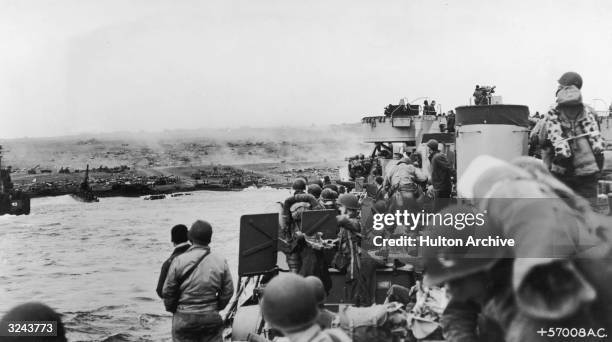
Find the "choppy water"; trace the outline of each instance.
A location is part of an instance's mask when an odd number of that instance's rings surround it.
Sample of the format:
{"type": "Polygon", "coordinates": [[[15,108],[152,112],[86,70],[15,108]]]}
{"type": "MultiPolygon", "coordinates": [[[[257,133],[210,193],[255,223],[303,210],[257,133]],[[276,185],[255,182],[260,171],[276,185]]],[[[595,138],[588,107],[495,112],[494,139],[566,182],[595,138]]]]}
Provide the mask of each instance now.
{"type": "Polygon", "coordinates": [[[174,224],[183,223],[188,225],[197,219],[205,219],[212,223],[214,230],[211,249],[227,257],[235,277],[237,266],[239,219],[241,215],[276,211],[275,203],[288,195],[288,190],[263,189],[247,190],[238,192],[194,192],[192,196],[177,197],[154,201],[146,201],[140,198],[102,198],[99,203],[80,203],[67,196],[32,200],[32,215],[18,217],[0,216],[0,316],[14,305],[29,301],[42,301],[64,314],[64,320],[71,341],[119,341],[170,340],[171,316],[164,311],[162,302],[154,292],[161,264],[172,251],[169,231],[174,224]]]}

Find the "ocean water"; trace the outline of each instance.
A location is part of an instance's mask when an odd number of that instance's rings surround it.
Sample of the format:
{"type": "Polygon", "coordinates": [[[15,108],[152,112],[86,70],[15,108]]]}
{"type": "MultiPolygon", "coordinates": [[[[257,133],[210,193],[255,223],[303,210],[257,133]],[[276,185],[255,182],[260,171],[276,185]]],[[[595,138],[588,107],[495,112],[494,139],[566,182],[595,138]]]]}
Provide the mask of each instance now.
{"type": "Polygon", "coordinates": [[[0,316],[15,305],[30,301],[41,301],[61,312],[71,341],[170,341],[171,315],[165,312],[163,304],[154,291],[162,262],[168,257],[174,247],[170,242],[170,227],[179,223],[189,225],[198,218],[210,221],[214,230],[211,248],[228,259],[236,284],[239,221],[241,215],[271,212],[277,212],[277,203],[289,195],[289,190],[265,189],[247,189],[243,191],[221,192],[198,191],[186,196],[148,202],[140,198],[102,198],[99,203],[80,203],[67,196],[34,199],[30,216],[0,216],[0,316]]]}

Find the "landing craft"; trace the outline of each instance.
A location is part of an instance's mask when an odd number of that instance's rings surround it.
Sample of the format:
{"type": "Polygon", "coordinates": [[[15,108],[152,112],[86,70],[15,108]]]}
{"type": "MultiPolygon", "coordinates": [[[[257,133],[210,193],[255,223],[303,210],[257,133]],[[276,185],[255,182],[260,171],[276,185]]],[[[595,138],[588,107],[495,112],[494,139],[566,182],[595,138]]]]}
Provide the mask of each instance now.
{"type": "Polygon", "coordinates": [[[80,185],[79,190],[75,193],[71,194],[72,197],[77,200],[83,202],[91,203],[92,202],[99,202],[98,197],[94,193],[89,184],[89,178],[88,180],[89,172],[89,166],[87,163],[85,174],[83,181],[80,185]]]}
{"type": "Polygon", "coordinates": [[[392,165],[393,157],[399,154],[411,156],[420,159],[427,165],[427,161],[422,154],[423,149],[419,149],[420,145],[431,139],[437,139],[442,145],[442,151],[448,154],[454,151],[454,135],[441,130],[441,122],[443,118],[438,116],[435,108],[413,104],[402,99],[398,105],[388,105],[385,109],[383,115],[362,117],[361,123],[364,142],[374,144],[372,152],[368,156],[360,155],[348,158],[348,166],[345,170],[341,170],[341,174],[349,175],[343,181],[354,182],[357,187],[364,183],[373,184],[376,177],[386,174],[387,169],[392,165]]]}
{"type": "MultiPolygon", "coordinates": [[[[449,134],[440,131],[439,117],[430,114],[431,108],[421,111],[420,106],[403,103],[388,106],[385,115],[364,117],[362,121],[365,142],[374,143],[374,150],[368,158],[359,156],[349,162],[360,161],[350,167],[352,173],[347,181],[353,183],[355,192],[361,198],[362,248],[379,263],[371,294],[377,304],[383,303],[390,287],[395,284],[410,288],[417,279],[421,279],[423,270],[422,249],[418,247],[379,248],[373,245],[372,240],[376,233],[372,229],[373,201],[363,189],[370,189],[376,176],[385,174],[387,167],[391,166],[393,153],[402,153],[406,155],[421,154],[424,165],[428,159],[418,147],[432,136],[441,143],[442,147],[454,164],[463,171],[468,163],[478,155],[491,154],[506,160],[527,154],[528,107],[522,106],[502,105],[500,97],[494,104],[458,107],[456,129],[449,134]]],[[[274,337],[264,321],[259,308],[259,301],[266,283],[279,272],[288,270],[284,265],[284,255],[279,252],[279,216],[275,212],[270,214],[246,215],[241,217],[238,273],[239,277],[237,292],[224,317],[225,324],[224,339],[228,341],[246,341],[248,335],[259,335],[270,339],[274,337]]],[[[332,241],[338,230],[334,212],[329,210],[304,211],[302,219],[302,230],[325,237],[320,244],[332,241]]],[[[325,303],[326,308],[332,311],[339,311],[342,307],[354,305],[348,295],[344,274],[331,267],[332,287],[325,303]]],[[[459,172],[459,179],[469,176],[459,172]]],[[[437,327],[437,322],[427,321],[437,327]]]]}
{"type": "Polygon", "coordinates": [[[8,214],[11,215],[29,215],[30,211],[30,197],[26,194],[20,191],[15,191],[10,175],[11,171],[11,167],[2,168],[1,162],[2,156],[2,146],[0,146],[0,215],[8,214]]]}

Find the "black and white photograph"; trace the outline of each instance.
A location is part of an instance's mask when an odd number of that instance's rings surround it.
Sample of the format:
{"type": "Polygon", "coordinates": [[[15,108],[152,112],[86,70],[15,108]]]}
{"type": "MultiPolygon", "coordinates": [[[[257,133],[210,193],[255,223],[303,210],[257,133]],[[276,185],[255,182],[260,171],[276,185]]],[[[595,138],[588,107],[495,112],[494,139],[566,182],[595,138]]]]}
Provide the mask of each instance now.
{"type": "Polygon", "coordinates": [[[0,0],[0,342],[512,342],[612,342],[612,1],[602,0],[327,0],[0,0]]]}

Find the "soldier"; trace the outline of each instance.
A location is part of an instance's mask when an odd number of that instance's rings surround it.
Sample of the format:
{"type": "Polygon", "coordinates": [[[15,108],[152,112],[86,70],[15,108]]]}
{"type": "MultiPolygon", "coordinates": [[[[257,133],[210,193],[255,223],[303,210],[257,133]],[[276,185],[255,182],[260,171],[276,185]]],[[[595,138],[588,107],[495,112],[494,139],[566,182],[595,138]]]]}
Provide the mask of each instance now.
{"type": "Polygon", "coordinates": [[[303,235],[301,231],[301,213],[305,210],[312,210],[320,208],[319,202],[313,195],[305,193],[306,187],[305,181],[298,177],[293,183],[294,194],[286,199],[283,203],[279,217],[281,230],[279,238],[279,249],[285,253],[287,260],[287,264],[292,272],[299,272],[302,264],[300,253],[304,247],[303,235]]]}
{"type": "Polygon", "coordinates": [[[325,308],[325,303],[327,292],[322,281],[317,277],[313,276],[309,276],[305,278],[311,287],[315,292],[315,294],[319,310],[319,315],[317,319],[317,324],[323,329],[330,329],[337,315],[330,311],[325,308]]]}
{"type": "Polygon", "coordinates": [[[359,214],[361,208],[358,198],[352,194],[341,194],[337,201],[341,213],[337,217],[340,243],[338,250],[332,262],[332,266],[341,271],[346,272],[345,280],[349,290],[349,298],[358,306],[367,306],[373,304],[375,268],[374,262],[369,257],[366,253],[362,253],[361,245],[362,235],[362,229],[359,214]]]}
{"type": "Polygon", "coordinates": [[[320,205],[326,209],[331,209],[338,210],[338,208],[336,204],[336,200],[338,196],[336,192],[329,188],[326,188],[322,190],[319,200],[320,205]]]}
{"type": "Polygon", "coordinates": [[[190,227],[189,236],[192,246],[184,253],[176,257],[171,264],[168,273],[162,292],[166,310],[173,313],[172,330],[173,341],[222,341],[222,329],[223,323],[219,311],[223,310],[233,296],[233,284],[227,261],[211,251],[209,245],[212,235],[212,228],[209,222],[198,220],[190,227]]]}
{"type": "Polygon", "coordinates": [[[414,166],[411,159],[407,157],[403,157],[392,167],[388,169],[384,182],[384,188],[387,192],[389,197],[390,197],[403,186],[410,184],[414,184],[418,182],[423,182],[427,181],[427,176],[421,169],[414,166]]]}
{"type": "Polygon", "coordinates": [[[429,159],[431,167],[431,178],[430,178],[434,201],[434,211],[440,210],[444,206],[444,202],[451,198],[452,188],[452,179],[454,175],[454,171],[445,154],[439,151],[439,144],[437,140],[432,139],[427,142],[427,146],[429,150],[429,159]]]}
{"type": "Polygon", "coordinates": [[[162,298],[162,292],[163,288],[167,275],[170,265],[175,257],[182,254],[188,250],[191,246],[188,241],[188,229],[184,224],[179,224],[172,227],[171,232],[171,242],[173,243],[174,247],[173,253],[171,255],[163,264],[161,270],[156,291],[159,297],[162,298]]]}
{"type": "Polygon", "coordinates": [[[337,329],[330,329],[322,330],[317,321],[319,314],[316,292],[306,279],[298,275],[281,273],[270,281],[265,287],[261,304],[263,318],[271,327],[282,332],[287,339],[292,342],[349,342],[350,338],[342,331],[337,329]]]}
{"type": "Polygon", "coordinates": [[[312,195],[318,200],[320,196],[322,191],[321,187],[317,184],[309,184],[307,190],[308,194],[310,194],[312,195]]]}
{"type": "Polygon", "coordinates": [[[483,96],[483,91],[478,84],[477,86],[476,84],[475,89],[473,94],[474,100],[474,104],[477,105],[481,105],[482,100],[483,96]]]}
{"type": "Polygon", "coordinates": [[[593,109],[582,102],[581,89],[583,82],[581,76],[574,72],[566,72],[558,81],[559,85],[556,94],[557,106],[544,115],[542,125],[539,129],[537,140],[540,144],[542,159],[554,175],[580,195],[594,203],[596,202],[598,176],[603,165],[604,141],[599,130],[596,114],[593,109]]]}
{"type": "Polygon", "coordinates": [[[4,342],[26,342],[30,341],[51,342],[65,342],[69,340],[66,337],[66,331],[62,319],[62,315],[57,312],[45,304],[34,302],[30,302],[11,308],[0,320],[0,326],[3,330],[0,340],[4,342]],[[56,322],[56,330],[54,336],[35,337],[33,336],[20,336],[16,335],[12,336],[7,335],[5,329],[8,329],[10,323],[30,322],[28,323],[41,322],[56,322]]]}
{"type": "Polygon", "coordinates": [[[450,133],[454,133],[455,131],[455,114],[453,110],[451,110],[448,115],[447,118],[447,132],[450,133]]]}

